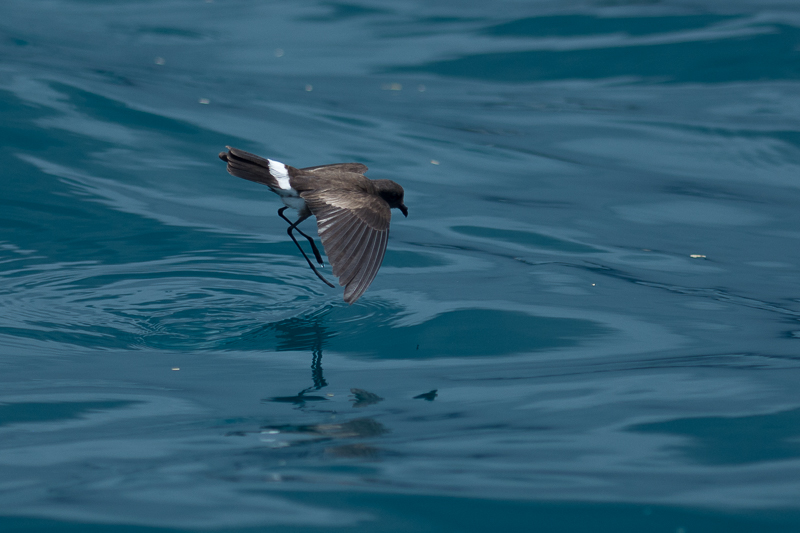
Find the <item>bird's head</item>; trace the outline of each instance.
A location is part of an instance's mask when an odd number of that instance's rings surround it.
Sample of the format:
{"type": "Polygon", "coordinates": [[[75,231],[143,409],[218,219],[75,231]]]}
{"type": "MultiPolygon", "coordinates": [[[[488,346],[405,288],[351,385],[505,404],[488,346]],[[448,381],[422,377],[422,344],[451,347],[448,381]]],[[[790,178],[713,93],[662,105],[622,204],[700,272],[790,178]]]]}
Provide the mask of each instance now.
{"type": "Polygon", "coordinates": [[[406,218],[408,215],[408,209],[404,204],[404,191],[402,187],[394,181],[388,180],[373,180],[373,184],[375,185],[378,195],[386,201],[390,207],[399,209],[406,218]]]}

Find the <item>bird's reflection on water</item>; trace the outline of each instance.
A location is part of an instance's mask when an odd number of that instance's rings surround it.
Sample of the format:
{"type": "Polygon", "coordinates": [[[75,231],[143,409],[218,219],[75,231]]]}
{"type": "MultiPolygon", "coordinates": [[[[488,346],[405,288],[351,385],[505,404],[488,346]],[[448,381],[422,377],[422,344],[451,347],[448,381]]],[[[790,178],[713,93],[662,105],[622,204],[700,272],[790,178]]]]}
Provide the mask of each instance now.
{"type": "Polygon", "coordinates": [[[332,422],[302,425],[289,425],[266,426],[261,428],[261,441],[272,449],[276,449],[300,446],[323,445],[322,453],[331,457],[342,458],[377,459],[384,450],[364,442],[355,442],[340,444],[340,440],[367,439],[379,437],[389,433],[389,429],[373,418],[366,417],[340,422],[332,422]]]}
{"type": "MultiPolygon", "coordinates": [[[[294,317],[267,324],[238,338],[235,342],[238,345],[258,346],[262,349],[278,351],[311,352],[311,378],[312,384],[294,395],[269,397],[262,400],[266,402],[289,403],[304,408],[308,402],[320,402],[328,400],[328,396],[311,394],[329,385],[325,378],[322,365],[323,350],[329,346],[334,338],[342,335],[334,316],[335,307],[330,305],[305,315],[294,317]],[[325,324],[334,324],[333,328],[325,324]]],[[[382,397],[372,392],[357,388],[351,388],[353,407],[358,408],[373,405],[383,401],[382,397]]],[[[432,402],[437,396],[439,391],[433,390],[413,397],[432,402]]],[[[228,343],[228,347],[233,347],[233,343],[228,343]]]]}
{"type": "Polygon", "coordinates": [[[327,386],[328,384],[324,377],[321,363],[322,357],[322,351],[321,349],[312,351],[312,363],[311,365],[313,385],[302,390],[297,394],[293,396],[280,396],[263,399],[266,402],[291,403],[301,408],[305,406],[307,402],[316,402],[328,400],[325,396],[309,394],[311,392],[317,391],[327,386]]]}
{"type": "Polygon", "coordinates": [[[355,388],[351,388],[350,391],[353,396],[353,408],[361,408],[376,404],[384,400],[384,399],[374,393],[361,389],[355,388]]]}
{"type": "MultiPolygon", "coordinates": [[[[323,352],[330,344],[331,340],[342,333],[332,326],[334,307],[328,306],[311,313],[282,320],[263,326],[236,340],[250,345],[257,344],[263,349],[278,351],[305,352],[311,354],[311,384],[293,395],[273,396],[262,399],[262,403],[276,403],[291,404],[294,408],[309,414],[327,414],[324,421],[317,423],[296,423],[265,425],[258,429],[261,442],[273,450],[292,447],[322,446],[321,453],[332,458],[347,459],[376,460],[385,455],[386,451],[367,442],[358,442],[363,439],[373,439],[388,434],[391,430],[373,417],[361,417],[348,420],[339,420],[341,413],[329,402],[333,395],[321,394],[317,392],[329,385],[325,378],[322,364],[323,352]]],[[[350,388],[352,408],[361,409],[376,405],[384,401],[383,397],[373,392],[359,388],[350,388]]],[[[412,398],[433,401],[438,392],[434,390],[412,398]]],[[[251,431],[232,432],[231,435],[245,435],[251,431]]]]}
{"type": "MultiPolygon", "coordinates": [[[[332,337],[336,336],[336,332],[325,326],[333,307],[327,307],[310,314],[287,319],[266,325],[250,335],[250,340],[266,341],[277,351],[307,351],[311,353],[311,385],[294,395],[268,397],[261,401],[292,404],[305,412],[309,403],[327,402],[330,398],[325,395],[314,393],[328,386],[323,372],[322,361],[323,351],[332,337]]],[[[324,444],[323,454],[337,458],[377,459],[381,452],[379,448],[363,442],[339,444],[339,440],[368,439],[389,433],[388,429],[381,423],[369,416],[339,422],[332,420],[316,424],[289,424],[260,427],[261,440],[271,448],[283,448],[292,446],[324,444]]],[[[384,399],[367,390],[351,388],[353,407],[360,408],[376,404],[384,399]]],[[[313,409],[319,413],[327,410],[313,409]]],[[[328,412],[335,415],[335,409],[328,412]]]]}
{"type": "Polygon", "coordinates": [[[265,325],[257,330],[246,335],[242,340],[249,342],[256,342],[276,351],[308,351],[312,353],[311,366],[312,385],[294,395],[265,398],[264,402],[290,403],[302,408],[309,402],[322,402],[329,399],[322,395],[310,394],[329,385],[324,377],[322,362],[323,350],[327,345],[327,341],[336,334],[324,325],[326,317],[330,314],[332,307],[328,306],[321,309],[306,315],[286,319],[265,325]]]}

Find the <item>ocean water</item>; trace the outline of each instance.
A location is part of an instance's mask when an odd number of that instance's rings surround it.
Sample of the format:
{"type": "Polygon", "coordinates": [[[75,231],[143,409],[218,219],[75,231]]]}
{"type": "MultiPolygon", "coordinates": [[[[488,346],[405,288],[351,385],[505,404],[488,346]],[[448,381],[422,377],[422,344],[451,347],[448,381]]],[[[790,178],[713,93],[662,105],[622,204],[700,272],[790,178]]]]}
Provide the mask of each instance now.
{"type": "Polygon", "coordinates": [[[28,532],[276,531],[281,532],[794,532],[800,526],[800,3],[768,0],[393,1],[121,0],[2,0],[0,15],[0,531],[28,532]],[[369,177],[393,179],[405,187],[409,218],[395,215],[384,265],[369,291],[352,307],[314,276],[285,233],[278,198],[262,186],[229,176],[217,155],[228,144],[300,167],[347,161],[366,163],[369,177]]]}

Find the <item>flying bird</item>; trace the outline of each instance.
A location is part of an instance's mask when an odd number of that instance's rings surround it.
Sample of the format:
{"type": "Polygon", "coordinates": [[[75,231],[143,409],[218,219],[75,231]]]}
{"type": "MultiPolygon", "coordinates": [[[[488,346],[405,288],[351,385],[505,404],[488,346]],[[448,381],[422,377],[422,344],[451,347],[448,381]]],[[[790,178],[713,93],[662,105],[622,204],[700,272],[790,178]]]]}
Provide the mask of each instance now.
{"type": "Polygon", "coordinates": [[[359,163],[343,163],[310,167],[298,169],[274,160],[266,159],[236,148],[227,147],[228,151],[219,153],[219,158],[226,162],[228,172],[235,176],[266,185],[283,200],[284,205],[277,214],[289,224],[288,233],[316,275],[330,287],[335,287],[321,275],[293,235],[294,230],[308,240],[316,260],[321,267],[325,265],[313,239],[296,226],[312,215],[316,217],[318,232],[332,268],[333,275],[339,278],[339,285],[345,287],[344,300],[350,305],[360,298],[373,281],[383,260],[387,245],[392,208],[397,208],[407,217],[408,210],[404,203],[404,189],[392,180],[366,178],[364,174],[369,168],[359,163]],[[293,222],[283,214],[288,207],[297,210],[298,218],[293,222]]]}

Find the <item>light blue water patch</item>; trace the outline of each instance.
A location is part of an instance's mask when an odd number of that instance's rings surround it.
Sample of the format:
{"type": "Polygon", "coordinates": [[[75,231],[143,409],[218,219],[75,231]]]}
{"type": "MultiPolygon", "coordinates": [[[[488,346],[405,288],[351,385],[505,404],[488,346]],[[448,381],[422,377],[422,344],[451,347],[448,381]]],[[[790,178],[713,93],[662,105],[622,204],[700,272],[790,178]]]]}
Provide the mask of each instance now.
{"type": "Polygon", "coordinates": [[[646,433],[661,433],[680,436],[687,439],[687,443],[671,448],[702,464],[719,465],[739,465],[759,462],[782,461],[800,458],[800,432],[798,428],[799,410],[795,409],[776,413],[735,417],[704,417],[680,419],[662,422],[643,424],[630,427],[631,431],[646,433]]]}
{"type": "Polygon", "coordinates": [[[338,351],[349,352],[379,358],[399,358],[404,359],[442,357],[482,357],[532,352],[578,345],[584,339],[607,334],[608,330],[601,325],[585,320],[533,316],[518,312],[474,309],[454,311],[440,315],[422,324],[403,327],[378,327],[374,339],[366,339],[346,332],[332,341],[331,348],[338,351]]]}
{"type": "Polygon", "coordinates": [[[407,251],[387,250],[383,263],[384,266],[403,268],[425,268],[443,266],[448,263],[440,256],[428,253],[407,251]]]}
{"type": "Polygon", "coordinates": [[[379,359],[418,359],[464,357],[488,357],[526,353],[577,346],[583,342],[610,334],[611,330],[605,326],[590,320],[536,316],[521,312],[484,309],[463,309],[440,314],[419,324],[403,326],[392,325],[391,316],[399,311],[393,307],[373,308],[371,313],[356,315],[348,309],[338,306],[306,317],[298,317],[272,324],[242,336],[239,340],[226,342],[226,349],[271,349],[294,351],[317,351],[328,350],[379,359]],[[363,333],[366,322],[373,324],[367,336],[363,333]]]}
{"type": "MultiPolygon", "coordinates": [[[[791,513],[759,513],[753,517],[742,517],[732,513],[717,513],[668,507],[615,504],[551,503],[470,499],[350,492],[324,492],[292,493],[292,499],[310,503],[321,503],[340,508],[353,508],[364,513],[364,518],[356,524],[340,527],[329,525],[320,527],[274,526],[269,529],[279,533],[310,533],[320,531],[376,532],[380,533],[457,532],[474,529],[483,531],[496,528],[511,532],[528,532],[533,521],[540,528],[552,533],[571,533],[581,530],[587,522],[592,524],[592,531],[600,533],[631,533],[643,531],[705,531],[739,533],[758,531],[766,533],[786,532],[795,518],[791,513]]],[[[119,524],[105,525],[25,518],[8,517],[3,519],[11,530],[26,533],[42,533],[48,531],[102,533],[113,531],[128,533],[167,533],[186,530],[181,529],[128,526],[119,524]]],[[[238,533],[256,533],[264,528],[191,529],[187,531],[232,531],[238,533]]]]}
{"type": "Polygon", "coordinates": [[[634,40],[627,45],[580,47],[564,50],[531,50],[468,54],[457,58],[430,62],[426,64],[394,68],[393,72],[425,72],[442,76],[520,83],[529,82],[574,79],[578,68],[582,79],[633,77],[647,81],[665,81],[671,83],[726,83],[767,79],[772,80],[796,80],[800,75],[795,59],[796,53],[795,46],[800,30],[784,24],[754,25],[746,31],[728,35],[722,32],[717,36],[711,35],[690,40],[678,35],[663,42],[638,43],[634,40]]]}
{"type": "Polygon", "coordinates": [[[767,220],[764,215],[757,214],[743,207],[727,205],[721,202],[706,202],[694,200],[682,200],[658,204],[621,206],[613,208],[622,218],[633,222],[649,224],[670,224],[700,226],[750,226],[763,223],[767,220]]]}
{"type": "Polygon", "coordinates": [[[551,236],[529,231],[514,230],[475,226],[452,226],[452,230],[462,234],[487,239],[494,239],[502,241],[555,251],[570,253],[598,253],[603,251],[580,243],[559,239],[551,236]]]}
{"type": "Polygon", "coordinates": [[[648,35],[698,29],[733,20],[736,16],[729,16],[706,14],[708,15],[631,17],[602,17],[583,15],[564,15],[544,16],[519,19],[485,29],[483,33],[496,36],[530,37],[577,36],[607,34],[648,35]]]}
{"type": "Polygon", "coordinates": [[[130,401],[95,401],[91,402],[33,402],[0,404],[0,426],[23,423],[33,423],[48,422],[82,418],[85,414],[128,407],[137,403],[130,401]]]}

